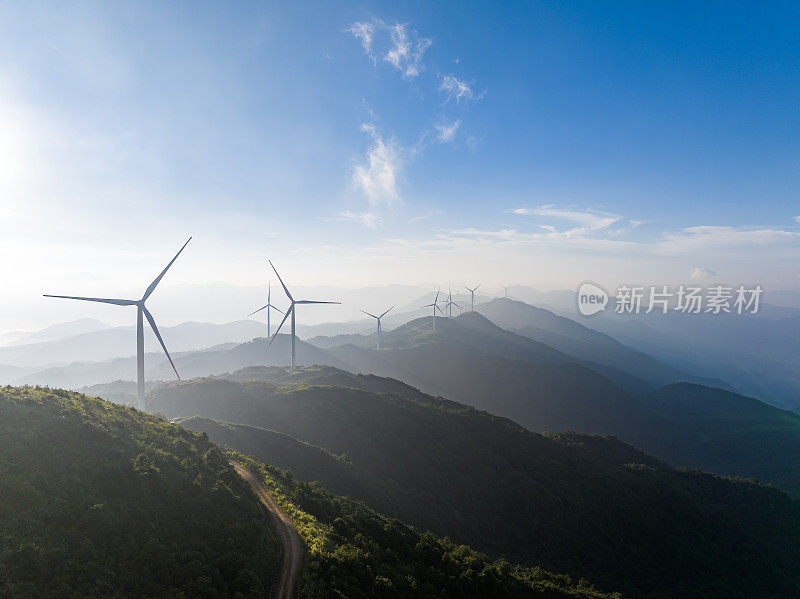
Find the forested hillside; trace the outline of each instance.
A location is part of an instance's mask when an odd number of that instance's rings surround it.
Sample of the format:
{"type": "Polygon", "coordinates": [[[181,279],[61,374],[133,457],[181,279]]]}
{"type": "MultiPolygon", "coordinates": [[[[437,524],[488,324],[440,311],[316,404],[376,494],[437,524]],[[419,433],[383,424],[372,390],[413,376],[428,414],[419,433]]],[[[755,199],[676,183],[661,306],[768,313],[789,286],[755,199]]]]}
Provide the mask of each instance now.
{"type": "Polygon", "coordinates": [[[619,590],[627,594],[671,597],[699,588],[714,596],[759,595],[748,592],[756,588],[780,595],[800,589],[800,505],[777,490],[750,482],[729,480],[702,473],[675,470],[613,438],[573,434],[543,435],[532,433],[511,422],[456,403],[414,393],[404,394],[404,384],[387,380],[387,393],[378,392],[383,378],[350,375],[330,369],[308,369],[296,374],[274,369],[279,384],[262,381],[203,379],[160,387],[150,395],[151,407],[171,417],[195,415],[249,426],[232,426],[191,419],[184,424],[206,431],[215,439],[282,467],[297,468],[297,447],[316,452],[316,473],[305,470],[304,480],[324,480],[331,490],[361,499],[378,511],[492,554],[585,578],[607,590],[619,590]],[[314,378],[351,386],[314,385],[314,378]]]}
{"type": "Polygon", "coordinates": [[[599,592],[582,580],[575,581],[569,576],[550,573],[540,568],[527,568],[510,564],[504,560],[493,560],[467,546],[459,545],[430,533],[416,530],[395,519],[387,519],[362,504],[331,493],[318,484],[305,484],[289,473],[238,455],[238,459],[263,478],[272,495],[295,522],[307,548],[308,554],[300,583],[300,596],[318,599],[351,599],[435,597],[471,598],[550,599],[620,597],[599,592]]]}
{"type": "Polygon", "coordinates": [[[759,480],[772,483],[796,497],[800,497],[800,415],[772,406],[761,401],[716,388],[685,383],[668,386],[645,396],[648,405],[658,413],[680,423],[694,432],[690,441],[682,447],[688,464],[702,469],[725,474],[753,477],[759,480]]]}
{"type": "Polygon", "coordinates": [[[0,596],[12,598],[49,597],[266,597],[279,569],[281,550],[269,518],[249,488],[228,465],[226,456],[205,437],[138,411],[66,391],[0,387],[0,596]]]}

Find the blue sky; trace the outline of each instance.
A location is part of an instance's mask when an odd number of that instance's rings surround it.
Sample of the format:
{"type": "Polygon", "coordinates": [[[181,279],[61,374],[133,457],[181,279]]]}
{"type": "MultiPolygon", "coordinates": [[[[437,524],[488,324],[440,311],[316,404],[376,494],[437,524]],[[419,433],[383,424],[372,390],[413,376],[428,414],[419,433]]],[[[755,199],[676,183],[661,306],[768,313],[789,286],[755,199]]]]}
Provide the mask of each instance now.
{"type": "Polygon", "coordinates": [[[266,254],[287,265],[297,282],[354,285],[397,283],[431,284],[469,278],[497,286],[508,282],[566,288],[590,278],[611,286],[621,282],[678,283],[702,272],[729,282],[758,282],[777,288],[798,289],[800,238],[800,79],[798,7],[789,3],[463,3],[73,3],[0,2],[0,213],[7,235],[0,242],[0,273],[18,299],[40,292],[43,279],[60,286],[122,290],[142,280],[191,233],[195,235],[192,258],[173,274],[174,282],[251,281],[262,274],[266,254]]]}

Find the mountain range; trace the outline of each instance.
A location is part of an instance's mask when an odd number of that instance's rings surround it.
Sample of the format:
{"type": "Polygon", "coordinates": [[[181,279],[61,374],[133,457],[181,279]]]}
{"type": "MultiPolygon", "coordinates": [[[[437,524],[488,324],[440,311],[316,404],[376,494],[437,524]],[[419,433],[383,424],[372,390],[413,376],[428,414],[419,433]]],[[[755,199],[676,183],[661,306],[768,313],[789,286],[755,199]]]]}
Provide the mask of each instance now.
{"type": "Polygon", "coordinates": [[[799,583],[796,556],[790,549],[800,531],[799,503],[777,490],[748,481],[724,479],[694,471],[678,471],[614,438],[571,433],[535,434],[512,421],[444,399],[432,397],[398,381],[367,375],[356,375],[330,368],[308,368],[294,373],[282,368],[252,368],[230,377],[201,379],[158,386],[148,395],[151,409],[230,447],[292,472],[306,482],[317,480],[333,491],[362,501],[378,511],[490,553],[583,577],[605,590],[620,590],[627,596],[677,597],[704,588],[709,596],[723,596],[727,589],[763,588],[767,594],[782,594],[799,583]]]}

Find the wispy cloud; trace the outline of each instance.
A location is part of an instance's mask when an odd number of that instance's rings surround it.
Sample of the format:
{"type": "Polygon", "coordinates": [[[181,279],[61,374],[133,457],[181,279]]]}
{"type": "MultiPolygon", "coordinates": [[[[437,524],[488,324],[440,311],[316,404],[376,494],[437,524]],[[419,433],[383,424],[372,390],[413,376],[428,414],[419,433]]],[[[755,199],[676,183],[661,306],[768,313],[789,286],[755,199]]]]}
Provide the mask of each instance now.
{"type": "Polygon", "coordinates": [[[796,222],[800,223],[800,216],[795,216],[794,219],[796,222]]]}
{"type": "Polygon", "coordinates": [[[352,178],[354,185],[362,191],[372,207],[383,205],[390,205],[400,200],[400,196],[397,186],[397,181],[402,165],[401,155],[394,140],[385,140],[373,124],[363,124],[361,130],[371,136],[372,143],[368,149],[363,163],[355,166],[352,178]]]}
{"type": "Polygon", "coordinates": [[[733,250],[741,252],[745,247],[750,254],[762,249],[771,251],[780,248],[788,252],[796,252],[800,246],[800,233],[779,228],[715,226],[704,225],[684,228],[678,231],[665,233],[662,239],[655,247],[656,253],[668,255],[707,253],[715,252],[725,254],[733,250]]]}
{"type": "Polygon", "coordinates": [[[705,267],[695,267],[690,273],[690,278],[694,280],[706,280],[716,276],[717,273],[710,269],[705,267]]]}
{"type": "Polygon", "coordinates": [[[418,36],[416,32],[408,29],[407,25],[398,23],[390,27],[390,33],[392,46],[389,51],[385,54],[384,59],[402,73],[403,78],[412,79],[420,75],[424,67],[422,63],[423,54],[432,43],[431,39],[418,36]]]}
{"type": "Polygon", "coordinates": [[[443,211],[439,209],[431,209],[425,213],[411,218],[409,220],[410,223],[414,223],[425,220],[443,213],[443,211]]]}
{"type": "Polygon", "coordinates": [[[354,22],[345,30],[348,32],[358,39],[359,39],[365,52],[370,58],[375,65],[376,63],[376,59],[373,50],[373,45],[376,26],[376,22],[354,22]]]}
{"type": "Polygon", "coordinates": [[[363,212],[345,211],[332,218],[328,219],[333,221],[358,223],[372,229],[376,228],[377,223],[380,221],[380,216],[373,212],[363,212]]]}
{"type": "Polygon", "coordinates": [[[453,141],[455,137],[455,135],[461,124],[461,120],[457,120],[449,125],[443,124],[434,126],[437,131],[438,131],[437,140],[444,143],[449,143],[453,141]]]}
{"type": "MultiPolygon", "coordinates": [[[[573,223],[577,226],[564,230],[563,234],[569,236],[578,236],[606,229],[623,219],[620,215],[596,211],[558,208],[552,205],[546,205],[534,208],[518,208],[510,210],[511,213],[519,215],[546,217],[554,218],[573,223]]],[[[548,224],[542,224],[541,227],[553,232],[558,232],[555,226],[548,224]]]]}
{"type": "Polygon", "coordinates": [[[439,89],[447,94],[449,100],[455,98],[456,102],[472,99],[474,95],[473,93],[472,84],[466,82],[451,74],[443,76],[441,84],[439,89]]]}

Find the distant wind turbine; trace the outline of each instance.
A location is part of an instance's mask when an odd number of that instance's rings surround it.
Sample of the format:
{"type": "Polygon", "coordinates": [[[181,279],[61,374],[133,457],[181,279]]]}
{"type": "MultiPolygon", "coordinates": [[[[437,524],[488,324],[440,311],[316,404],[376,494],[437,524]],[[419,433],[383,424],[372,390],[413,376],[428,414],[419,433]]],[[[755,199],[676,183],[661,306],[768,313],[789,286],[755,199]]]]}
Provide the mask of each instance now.
{"type": "Polygon", "coordinates": [[[475,312],[475,300],[474,295],[475,291],[481,286],[480,284],[473,288],[465,287],[471,294],[471,311],[475,312]]]}
{"type": "Polygon", "coordinates": [[[287,310],[276,332],[272,337],[270,344],[271,345],[288,317],[291,315],[291,367],[293,370],[296,366],[295,354],[296,336],[295,326],[296,322],[295,314],[296,312],[295,306],[299,304],[341,304],[341,302],[327,301],[303,300],[295,300],[284,283],[271,261],[269,261],[270,265],[273,269],[279,280],[290,302],[290,306],[287,310]]]}
{"type": "Polygon", "coordinates": [[[452,318],[452,307],[455,306],[461,310],[461,306],[457,303],[453,301],[452,300],[452,293],[453,292],[449,291],[448,298],[448,300],[445,305],[445,310],[448,310],[448,316],[452,318]]]}
{"type": "Polygon", "coordinates": [[[277,311],[281,314],[285,313],[271,303],[271,281],[268,285],[268,303],[264,306],[256,310],[247,316],[251,316],[263,310],[267,309],[267,338],[271,338],[270,313],[270,309],[273,309],[277,311]]]}
{"type": "Polygon", "coordinates": [[[44,294],[46,297],[96,302],[124,306],[137,306],[137,357],[138,409],[146,410],[144,358],[144,334],[143,317],[146,318],[168,359],[179,381],[180,376],[161,336],[153,317],[146,307],[145,302],[152,294],[168,270],[191,240],[191,236],[164,269],[146,289],[141,299],[135,300],[80,297],[44,294]]]}
{"type": "Polygon", "coordinates": [[[363,310],[361,310],[363,313],[376,319],[377,321],[377,338],[376,349],[380,349],[380,341],[382,329],[381,324],[381,320],[388,312],[394,308],[394,305],[379,316],[376,316],[363,310]]]}
{"type": "Polygon", "coordinates": [[[504,286],[505,294],[504,298],[508,298],[508,291],[510,287],[511,286],[504,286]]]}
{"type": "Polygon", "coordinates": [[[433,303],[422,306],[420,307],[423,308],[432,307],[433,312],[432,313],[433,321],[432,319],[433,327],[433,331],[436,332],[436,310],[438,309],[444,316],[444,313],[438,305],[438,299],[440,291],[437,289],[434,301],[433,303]]]}

